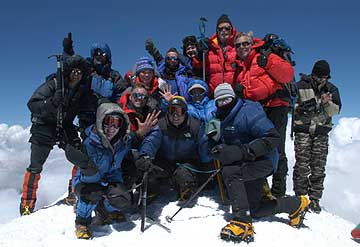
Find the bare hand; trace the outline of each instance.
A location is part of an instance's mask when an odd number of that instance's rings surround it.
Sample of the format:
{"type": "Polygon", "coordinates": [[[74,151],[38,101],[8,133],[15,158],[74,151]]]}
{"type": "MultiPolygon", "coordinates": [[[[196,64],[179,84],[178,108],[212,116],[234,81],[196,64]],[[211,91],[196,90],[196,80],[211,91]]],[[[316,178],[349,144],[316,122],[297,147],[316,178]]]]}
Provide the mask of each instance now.
{"type": "Polygon", "coordinates": [[[322,104],[326,104],[330,101],[332,101],[332,95],[329,91],[328,93],[325,93],[321,95],[321,100],[322,104]]]}
{"type": "Polygon", "coordinates": [[[137,117],[136,119],[138,126],[138,130],[135,132],[141,137],[142,137],[149,133],[150,130],[156,125],[158,121],[158,117],[161,112],[161,111],[156,112],[155,109],[153,112],[148,114],[144,122],[141,122],[137,117]]]}
{"type": "Polygon", "coordinates": [[[160,91],[161,96],[168,102],[171,101],[172,98],[177,95],[177,93],[176,91],[173,95],[171,92],[171,87],[168,83],[166,87],[165,85],[163,92],[160,91]]]}

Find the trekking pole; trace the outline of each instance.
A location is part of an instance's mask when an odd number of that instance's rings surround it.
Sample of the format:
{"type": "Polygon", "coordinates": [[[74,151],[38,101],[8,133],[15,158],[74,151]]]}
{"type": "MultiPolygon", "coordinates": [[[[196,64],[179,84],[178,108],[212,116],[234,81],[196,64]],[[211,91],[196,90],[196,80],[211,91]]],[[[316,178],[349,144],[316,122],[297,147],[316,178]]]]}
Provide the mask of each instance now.
{"type": "MultiPolygon", "coordinates": [[[[222,182],[222,178],[220,173],[217,173],[217,180],[220,192],[221,199],[224,204],[225,202],[225,196],[223,184],[222,182]]],[[[220,161],[218,160],[214,160],[214,165],[216,170],[220,169],[221,165],[220,166],[220,161]]]]}
{"type": "Polygon", "coordinates": [[[220,169],[218,169],[213,173],[211,175],[198,189],[181,207],[170,217],[171,216],[167,216],[165,217],[168,222],[171,223],[174,217],[185,207],[195,198],[197,197],[197,196],[210,181],[221,171],[221,167],[220,169]]]}
{"type": "Polygon", "coordinates": [[[146,216],[146,211],[147,203],[146,205],[147,196],[148,178],[148,172],[146,171],[143,176],[142,182],[143,186],[141,198],[142,203],[141,212],[141,232],[144,232],[145,228],[146,216]]]}
{"type": "MultiPolygon", "coordinates": [[[[201,17],[200,20],[199,28],[200,32],[200,41],[203,45],[203,48],[206,44],[204,42],[205,38],[206,40],[205,31],[205,24],[207,21],[208,20],[204,17],[201,17]]],[[[205,82],[206,71],[205,68],[205,53],[206,53],[204,49],[202,51],[203,68],[203,81],[205,82]]]]}

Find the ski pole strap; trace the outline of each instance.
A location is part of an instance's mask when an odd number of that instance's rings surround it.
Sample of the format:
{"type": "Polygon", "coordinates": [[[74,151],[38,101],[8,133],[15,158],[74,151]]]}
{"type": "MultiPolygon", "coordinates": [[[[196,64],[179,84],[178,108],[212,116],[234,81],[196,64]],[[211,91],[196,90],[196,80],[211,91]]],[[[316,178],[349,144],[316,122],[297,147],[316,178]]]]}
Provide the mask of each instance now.
{"type": "Polygon", "coordinates": [[[210,170],[204,170],[206,171],[197,169],[195,167],[188,163],[176,163],[176,166],[182,167],[187,169],[191,171],[196,173],[200,173],[207,174],[212,173],[216,171],[216,169],[210,170]]]}

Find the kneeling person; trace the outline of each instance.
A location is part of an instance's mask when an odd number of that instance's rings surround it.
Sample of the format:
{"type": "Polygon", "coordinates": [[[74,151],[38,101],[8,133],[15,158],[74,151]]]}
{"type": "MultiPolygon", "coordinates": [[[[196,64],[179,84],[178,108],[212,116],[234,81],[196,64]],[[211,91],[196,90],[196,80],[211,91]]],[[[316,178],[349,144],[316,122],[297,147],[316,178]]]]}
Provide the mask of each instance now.
{"type": "Polygon", "coordinates": [[[73,186],[78,197],[78,201],[76,211],[76,237],[84,239],[88,239],[92,237],[90,226],[92,210],[105,223],[109,224],[126,220],[121,210],[131,206],[131,195],[126,189],[123,179],[121,169],[125,158],[128,154],[130,149],[130,138],[128,134],[130,130],[128,117],[118,105],[111,103],[103,103],[98,108],[96,114],[96,123],[88,128],[86,130],[87,137],[84,142],[81,151],[68,144],[66,148],[66,155],[69,161],[79,166],[80,168],[74,177],[73,182],[73,186]]]}
{"type": "Polygon", "coordinates": [[[276,149],[280,139],[279,135],[271,122],[266,116],[260,104],[252,101],[237,99],[233,90],[230,84],[224,83],[216,87],[214,95],[217,108],[216,116],[221,120],[220,138],[216,140],[218,144],[211,149],[214,158],[221,161],[222,167],[222,174],[225,186],[227,190],[232,208],[233,219],[222,229],[220,234],[222,239],[234,241],[244,241],[249,242],[253,240],[254,230],[252,223],[252,218],[262,217],[284,212],[289,214],[289,224],[294,227],[300,227],[309,202],[307,198],[303,196],[299,197],[286,197],[270,201],[262,201],[262,186],[266,178],[272,174],[275,170],[278,159],[278,153],[276,149]]]}
{"type": "Polygon", "coordinates": [[[185,200],[189,198],[197,185],[199,177],[196,172],[203,170],[208,170],[208,165],[211,159],[207,153],[204,145],[204,129],[202,123],[198,120],[188,115],[187,110],[187,104],[184,98],[176,95],[168,104],[166,115],[159,120],[158,126],[153,129],[144,139],[140,149],[140,159],[135,162],[136,166],[141,170],[145,170],[149,168],[149,159],[146,157],[154,158],[154,164],[162,170],[153,171],[149,178],[149,190],[156,190],[159,180],[169,178],[173,180],[175,188],[179,191],[179,200],[185,200]]]}

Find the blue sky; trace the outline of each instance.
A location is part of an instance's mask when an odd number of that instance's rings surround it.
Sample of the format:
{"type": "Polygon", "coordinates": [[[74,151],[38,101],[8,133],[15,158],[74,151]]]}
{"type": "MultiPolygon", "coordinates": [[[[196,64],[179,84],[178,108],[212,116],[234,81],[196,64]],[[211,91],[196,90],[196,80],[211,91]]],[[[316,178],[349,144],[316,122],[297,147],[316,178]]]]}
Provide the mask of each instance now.
{"type": "Polygon", "coordinates": [[[294,1],[278,0],[269,1],[261,0],[245,1],[241,0],[205,1],[109,1],[67,1],[14,1],[3,1],[0,11],[0,46],[2,50],[0,62],[1,79],[0,104],[0,123],[12,124],[30,125],[30,114],[25,104],[33,92],[44,80],[45,76],[56,70],[55,61],[47,59],[48,55],[62,52],[62,40],[70,30],[73,34],[75,51],[83,56],[89,56],[90,45],[97,41],[107,42],[111,46],[113,57],[113,67],[123,74],[130,68],[138,58],[147,54],[144,48],[144,41],[150,36],[162,52],[173,46],[180,49],[182,37],[192,34],[199,35],[198,26],[200,16],[208,18],[206,33],[209,37],[214,32],[217,18],[223,13],[228,14],[234,26],[241,31],[253,30],[256,36],[262,37],[269,32],[277,33],[286,39],[295,52],[297,80],[299,72],[310,73],[314,62],[320,59],[326,59],[330,62],[332,80],[339,88],[343,103],[341,116],[352,117],[360,117],[359,100],[360,85],[356,71],[360,66],[360,52],[358,46],[360,38],[360,5],[359,1],[312,0],[294,1]]]}

